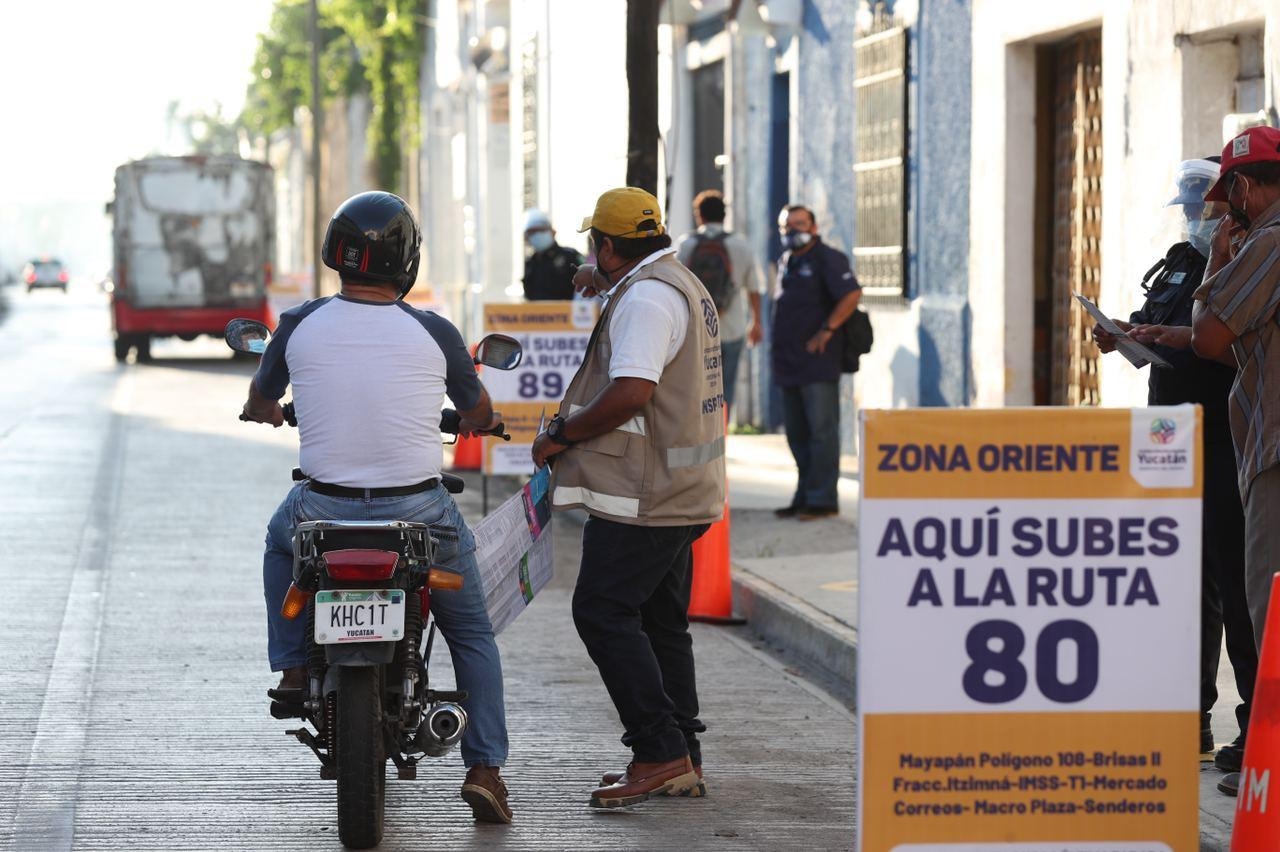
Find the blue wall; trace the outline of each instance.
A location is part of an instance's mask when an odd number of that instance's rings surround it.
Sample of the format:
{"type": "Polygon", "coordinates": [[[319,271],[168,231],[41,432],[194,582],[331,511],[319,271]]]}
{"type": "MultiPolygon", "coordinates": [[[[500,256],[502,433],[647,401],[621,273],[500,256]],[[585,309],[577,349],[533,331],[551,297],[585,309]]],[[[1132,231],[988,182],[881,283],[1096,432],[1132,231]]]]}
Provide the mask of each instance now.
{"type": "Polygon", "coordinates": [[[911,215],[909,229],[909,269],[913,293],[920,298],[920,404],[926,406],[961,406],[969,404],[971,393],[969,345],[971,326],[968,297],[971,95],[971,17],[969,0],[921,0],[918,23],[912,29],[909,47],[911,119],[909,137],[911,215]]]}
{"type": "MultiPolygon", "coordinates": [[[[920,0],[918,20],[909,24],[908,127],[908,284],[911,297],[920,301],[918,403],[927,406],[964,406],[970,401],[970,311],[968,302],[971,88],[971,0],[920,0]]],[[[798,117],[798,135],[790,141],[794,166],[791,199],[817,208],[825,241],[848,252],[854,242],[854,74],[855,0],[807,0],[799,39],[798,100],[790,106],[798,117]]],[[[853,450],[856,427],[850,387],[846,384],[842,394],[841,431],[845,452],[853,450]]],[[[858,381],[887,379],[859,374],[858,381]]],[[[877,346],[892,346],[894,341],[877,341],[877,346]]]]}
{"type": "Polygon", "coordinates": [[[816,207],[820,214],[820,227],[827,242],[847,252],[853,245],[855,209],[853,170],[853,133],[854,101],[852,83],[854,74],[853,59],[854,21],[857,4],[848,0],[807,0],[800,39],[797,75],[798,102],[791,105],[798,115],[799,136],[791,142],[799,185],[793,188],[793,200],[816,207]]]}

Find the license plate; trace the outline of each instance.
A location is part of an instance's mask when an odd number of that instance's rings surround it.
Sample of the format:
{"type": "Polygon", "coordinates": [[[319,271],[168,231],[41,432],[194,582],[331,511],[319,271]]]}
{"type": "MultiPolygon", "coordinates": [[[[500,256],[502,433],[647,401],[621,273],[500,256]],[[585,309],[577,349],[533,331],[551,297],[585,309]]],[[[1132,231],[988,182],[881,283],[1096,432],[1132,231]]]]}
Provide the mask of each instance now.
{"type": "Polygon", "coordinates": [[[371,590],[344,590],[317,591],[314,602],[315,612],[314,638],[317,644],[398,641],[404,635],[405,591],[393,589],[371,590]]]}

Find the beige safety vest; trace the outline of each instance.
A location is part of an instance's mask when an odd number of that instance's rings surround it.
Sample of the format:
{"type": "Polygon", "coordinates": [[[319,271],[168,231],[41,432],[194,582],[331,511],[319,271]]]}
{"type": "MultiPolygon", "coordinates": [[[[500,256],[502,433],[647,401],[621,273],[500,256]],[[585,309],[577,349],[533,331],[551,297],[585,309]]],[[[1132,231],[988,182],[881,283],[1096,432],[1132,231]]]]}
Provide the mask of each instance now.
{"type": "Polygon", "coordinates": [[[619,522],[647,526],[672,526],[710,523],[721,519],[725,495],[724,440],[725,419],[718,321],[715,305],[699,280],[669,253],[644,266],[616,288],[597,323],[583,362],[567,390],[559,413],[566,416],[588,404],[609,382],[611,343],[609,328],[612,312],[636,279],[656,279],[676,288],[685,298],[689,312],[688,330],[682,347],[664,370],[649,402],[631,421],[610,432],[571,446],[553,459],[552,504],[555,509],[583,508],[592,515],[619,522]]]}

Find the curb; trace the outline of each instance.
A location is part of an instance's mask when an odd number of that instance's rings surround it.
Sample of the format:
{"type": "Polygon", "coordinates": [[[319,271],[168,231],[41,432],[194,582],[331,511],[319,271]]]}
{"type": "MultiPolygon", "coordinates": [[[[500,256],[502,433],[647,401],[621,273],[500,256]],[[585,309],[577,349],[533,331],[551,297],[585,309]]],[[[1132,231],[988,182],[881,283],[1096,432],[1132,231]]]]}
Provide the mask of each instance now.
{"type": "Polygon", "coordinates": [[[853,706],[856,694],[856,671],[857,637],[856,630],[740,565],[734,564],[731,577],[734,611],[747,619],[750,630],[794,656],[821,681],[826,689],[847,705],[853,706]]]}

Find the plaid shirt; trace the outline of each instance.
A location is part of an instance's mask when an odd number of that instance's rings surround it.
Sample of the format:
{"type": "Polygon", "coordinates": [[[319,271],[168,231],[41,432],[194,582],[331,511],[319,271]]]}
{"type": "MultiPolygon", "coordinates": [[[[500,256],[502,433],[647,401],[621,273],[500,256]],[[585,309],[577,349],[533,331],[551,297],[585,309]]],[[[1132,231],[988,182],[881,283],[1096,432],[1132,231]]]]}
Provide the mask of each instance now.
{"type": "Polygon", "coordinates": [[[1193,295],[1237,337],[1232,347],[1239,368],[1230,395],[1230,419],[1242,498],[1247,499],[1250,484],[1258,474],[1280,463],[1280,318],[1276,317],[1280,299],[1280,202],[1275,202],[1255,221],[1235,258],[1214,275],[1207,278],[1193,295]]]}

